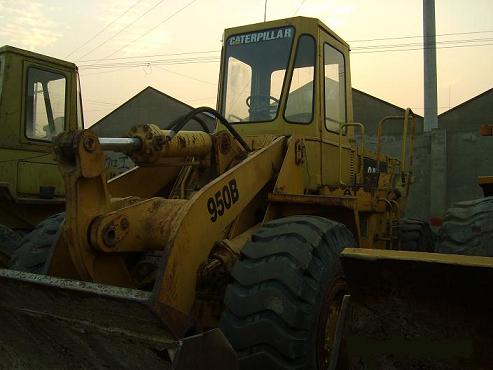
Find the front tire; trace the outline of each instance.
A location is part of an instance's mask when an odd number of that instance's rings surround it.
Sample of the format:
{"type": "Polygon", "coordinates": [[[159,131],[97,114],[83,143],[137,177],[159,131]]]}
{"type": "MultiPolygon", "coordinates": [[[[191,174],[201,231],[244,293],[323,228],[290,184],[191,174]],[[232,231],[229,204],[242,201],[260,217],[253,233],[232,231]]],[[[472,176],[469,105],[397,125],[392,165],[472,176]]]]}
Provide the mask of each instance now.
{"type": "Polygon", "coordinates": [[[43,269],[48,259],[52,246],[56,239],[57,233],[64,219],[65,213],[59,213],[46,219],[36,226],[36,228],[30,233],[24,236],[21,240],[18,248],[13,255],[10,269],[39,274],[43,273],[43,269]]]}
{"type": "Polygon", "coordinates": [[[353,236],[344,225],[321,217],[309,216],[293,216],[269,222],[253,234],[252,240],[246,244],[232,271],[233,282],[228,286],[225,296],[226,309],[221,318],[220,327],[237,351],[241,370],[288,369],[321,369],[327,367],[340,305],[347,288],[339,258],[339,254],[343,248],[356,246],[353,236]]]}
{"type": "Polygon", "coordinates": [[[11,262],[12,257],[15,252],[19,247],[21,236],[17,233],[8,227],[0,224],[0,268],[5,268],[9,266],[11,262]]]}

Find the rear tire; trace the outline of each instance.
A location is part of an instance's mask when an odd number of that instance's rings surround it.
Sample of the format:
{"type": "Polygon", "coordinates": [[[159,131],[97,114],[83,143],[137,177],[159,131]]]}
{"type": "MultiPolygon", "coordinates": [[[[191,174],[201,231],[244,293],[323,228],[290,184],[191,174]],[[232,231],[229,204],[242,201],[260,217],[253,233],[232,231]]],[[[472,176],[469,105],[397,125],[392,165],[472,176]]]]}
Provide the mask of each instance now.
{"type": "Polygon", "coordinates": [[[427,222],[415,219],[401,219],[399,223],[399,234],[401,250],[407,251],[428,252],[435,252],[435,244],[433,234],[429,224],[427,222]]]}
{"type": "Polygon", "coordinates": [[[347,289],[340,262],[339,255],[343,248],[356,246],[352,233],[342,224],[316,216],[293,216],[269,222],[253,234],[252,240],[245,245],[232,271],[233,282],[228,286],[225,296],[225,310],[221,318],[220,327],[237,352],[241,370],[303,369],[308,370],[326,368],[342,298],[347,289]]]}
{"type": "Polygon", "coordinates": [[[17,233],[8,227],[0,224],[0,268],[5,268],[9,266],[11,262],[12,257],[15,252],[19,247],[21,236],[17,233]]]}
{"type": "Polygon", "coordinates": [[[43,269],[49,256],[51,248],[56,239],[57,233],[64,219],[64,213],[60,213],[52,216],[46,219],[36,226],[36,228],[30,233],[24,236],[20,241],[19,248],[15,251],[10,268],[14,270],[40,274],[43,273],[43,269]]]}
{"type": "Polygon", "coordinates": [[[445,213],[444,221],[439,231],[439,253],[470,255],[493,257],[493,196],[484,198],[457,203],[445,213]]]}

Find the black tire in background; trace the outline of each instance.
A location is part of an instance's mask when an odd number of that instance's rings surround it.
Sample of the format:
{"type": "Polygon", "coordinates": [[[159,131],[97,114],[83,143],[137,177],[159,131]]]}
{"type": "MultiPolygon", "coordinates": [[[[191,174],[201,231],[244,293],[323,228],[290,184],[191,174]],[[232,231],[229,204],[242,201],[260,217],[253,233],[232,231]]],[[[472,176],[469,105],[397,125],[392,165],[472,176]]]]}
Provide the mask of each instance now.
{"type": "Polygon", "coordinates": [[[64,213],[60,213],[52,216],[46,219],[36,226],[36,228],[30,233],[24,236],[21,240],[18,248],[13,255],[10,267],[11,269],[21,271],[35,273],[39,274],[43,272],[43,268],[49,256],[52,244],[54,243],[58,231],[64,219],[64,213]]]}
{"type": "Polygon", "coordinates": [[[445,213],[444,221],[439,231],[439,244],[438,249],[439,253],[470,255],[493,257],[493,196],[475,200],[462,202],[457,203],[445,213]]]}
{"type": "Polygon", "coordinates": [[[435,252],[435,243],[433,233],[428,223],[421,220],[404,218],[399,221],[399,229],[400,249],[406,251],[429,252],[435,252]]]}
{"type": "Polygon", "coordinates": [[[0,224],[0,268],[5,268],[9,266],[13,255],[18,248],[21,240],[21,236],[17,233],[8,227],[0,224]]]}
{"type": "Polygon", "coordinates": [[[309,216],[293,216],[268,222],[253,234],[251,241],[247,242],[232,271],[233,282],[228,286],[225,296],[225,308],[220,321],[220,327],[237,352],[242,370],[304,369],[322,369],[327,367],[338,315],[343,296],[347,291],[339,256],[343,248],[356,246],[352,233],[342,224],[321,217],[309,216]]]}

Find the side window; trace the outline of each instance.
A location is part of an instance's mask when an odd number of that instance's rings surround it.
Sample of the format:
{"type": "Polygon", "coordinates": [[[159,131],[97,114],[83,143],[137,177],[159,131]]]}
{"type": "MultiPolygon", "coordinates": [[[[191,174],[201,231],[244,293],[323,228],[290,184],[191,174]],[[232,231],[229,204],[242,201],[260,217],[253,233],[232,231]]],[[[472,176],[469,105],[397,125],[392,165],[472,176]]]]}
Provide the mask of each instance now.
{"type": "Polygon", "coordinates": [[[25,128],[27,137],[36,140],[51,141],[52,138],[63,131],[65,127],[65,108],[66,86],[66,78],[61,74],[38,69],[32,67],[28,69],[26,96],[26,123],[25,128]]]}
{"type": "Polygon", "coordinates": [[[315,40],[310,36],[306,35],[302,35],[299,40],[292,78],[291,80],[285,113],[285,117],[288,122],[297,123],[308,123],[312,121],[313,115],[314,86],[315,66],[315,40]]]}
{"type": "Polygon", "coordinates": [[[341,123],[345,123],[346,119],[346,103],[345,80],[345,75],[344,58],[343,54],[328,44],[324,44],[324,73],[325,79],[324,83],[325,89],[325,125],[328,130],[338,132],[341,123]]]}

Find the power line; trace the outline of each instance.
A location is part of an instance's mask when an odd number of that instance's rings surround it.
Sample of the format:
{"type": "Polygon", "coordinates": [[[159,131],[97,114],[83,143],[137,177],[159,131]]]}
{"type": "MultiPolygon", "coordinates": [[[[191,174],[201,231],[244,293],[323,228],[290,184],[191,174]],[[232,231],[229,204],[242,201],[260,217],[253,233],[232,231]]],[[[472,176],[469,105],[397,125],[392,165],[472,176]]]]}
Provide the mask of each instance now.
{"type": "MultiPolygon", "coordinates": [[[[419,48],[397,49],[384,49],[380,50],[360,51],[356,51],[351,53],[354,54],[361,54],[366,53],[364,54],[375,53],[391,52],[410,51],[423,50],[426,48],[424,47],[419,47],[419,48]]],[[[457,48],[472,47],[489,46],[493,46],[493,43],[486,43],[486,44],[464,45],[450,46],[446,46],[438,47],[435,49],[448,49],[457,48]]]]}
{"type": "MultiPolygon", "coordinates": [[[[158,54],[140,57],[147,57],[153,58],[163,56],[168,56],[171,58],[161,59],[135,60],[139,57],[127,57],[108,59],[109,63],[91,63],[79,65],[81,69],[111,69],[113,71],[85,74],[87,76],[104,73],[108,73],[117,70],[141,67],[145,67],[171,65],[193,64],[202,63],[216,63],[220,61],[219,55],[207,55],[215,51],[205,51],[203,52],[196,52],[165,54],[158,54]],[[183,58],[172,58],[177,56],[187,56],[183,58]],[[193,56],[199,54],[203,56],[193,56]]],[[[403,43],[399,44],[384,44],[363,46],[354,48],[351,54],[387,53],[401,51],[415,51],[424,49],[422,43],[403,43]]],[[[469,47],[482,46],[491,46],[493,38],[473,38],[475,39],[455,40],[449,40],[439,41],[436,49],[445,49],[469,47]]],[[[169,72],[191,79],[210,84],[212,83],[194,78],[180,73],[168,70],[163,68],[169,72]]]]}
{"type": "MultiPolygon", "coordinates": [[[[375,49],[390,48],[395,48],[417,46],[422,47],[423,43],[421,41],[416,43],[392,44],[388,44],[372,45],[357,47],[352,48],[352,50],[375,49]]],[[[436,43],[437,45],[448,44],[460,44],[469,43],[484,42],[488,42],[493,41],[493,38],[477,38],[475,39],[455,40],[451,40],[437,41],[436,43]]]]}
{"type": "Polygon", "coordinates": [[[74,53],[79,50],[97,37],[114,24],[114,23],[125,15],[136,6],[144,0],[138,0],[132,4],[128,9],[117,17],[112,21],[109,23],[93,36],[81,45],[68,54],[63,58],[67,58],[74,53]]]}
{"type": "Polygon", "coordinates": [[[87,62],[102,61],[106,60],[110,61],[115,60],[124,60],[128,59],[145,58],[159,57],[166,56],[188,55],[197,54],[201,54],[214,53],[219,54],[221,50],[211,50],[207,51],[202,51],[182,52],[178,53],[158,54],[151,55],[129,56],[125,57],[109,58],[101,58],[95,59],[81,60],[77,60],[77,62],[82,62],[80,63],[87,62]]]}
{"type": "MultiPolygon", "coordinates": [[[[422,35],[419,35],[415,36],[411,36],[393,37],[379,38],[369,39],[351,40],[347,42],[369,42],[374,41],[393,40],[408,39],[417,38],[421,38],[424,36],[422,35]]],[[[492,33],[493,31],[493,30],[487,30],[483,31],[472,31],[470,32],[452,33],[437,34],[434,36],[439,37],[447,36],[462,35],[474,34],[487,33],[492,33]]]]}
{"type": "Polygon", "coordinates": [[[293,14],[292,16],[295,16],[299,11],[302,7],[306,1],[307,0],[302,0],[302,1],[296,10],[293,14]]]}
{"type": "Polygon", "coordinates": [[[211,96],[213,97],[208,97],[200,98],[185,100],[185,102],[191,102],[202,101],[211,99],[215,99],[218,97],[214,96],[211,96]]]}
{"type": "MultiPolygon", "coordinates": [[[[192,53],[167,54],[173,57],[186,55],[188,57],[182,58],[150,59],[146,60],[135,60],[135,57],[131,60],[127,60],[117,62],[101,63],[92,63],[79,65],[81,69],[108,69],[126,67],[132,67],[160,65],[174,65],[187,64],[204,63],[219,62],[220,59],[218,55],[212,55],[196,56],[192,53]]],[[[356,47],[353,50],[353,54],[363,53],[403,51],[420,50],[425,49],[421,43],[403,43],[401,44],[383,44],[370,46],[356,47]]],[[[452,40],[442,41],[438,43],[437,49],[480,46],[489,46],[493,38],[477,38],[479,39],[459,40],[452,40]]]]}
{"type": "Polygon", "coordinates": [[[190,76],[177,72],[170,70],[161,66],[157,66],[158,68],[163,70],[169,73],[177,75],[188,79],[203,83],[216,86],[218,84],[196,78],[190,76]]]}
{"type": "MultiPolygon", "coordinates": [[[[175,53],[132,56],[112,58],[101,58],[81,60],[75,60],[78,62],[94,62],[103,61],[124,60],[142,58],[148,58],[172,56],[215,53],[219,54],[221,50],[210,50],[208,51],[195,51],[175,53]]],[[[352,48],[352,50],[360,50],[364,48],[383,48],[401,46],[419,46],[423,43],[410,43],[406,44],[394,44],[372,45],[356,47],[352,48]]],[[[406,36],[402,37],[384,38],[379,38],[363,40],[355,40],[349,42],[377,41],[382,40],[395,40],[416,38],[420,38],[423,36],[406,36]]],[[[478,38],[480,39],[458,40],[448,40],[438,41],[437,44],[448,43],[458,43],[489,40],[490,39],[478,38]]],[[[493,31],[471,31],[473,32],[452,33],[436,35],[439,36],[462,35],[470,34],[489,33],[493,31]]]]}
{"type": "Polygon", "coordinates": [[[177,15],[197,1],[198,0],[193,0],[169,16],[159,23],[142,34],[138,37],[118,49],[110,54],[105,57],[107,58],[111,56],[122,50],[131,44],[145,36],[150,33],[163,24],[177,15]]]}
{"type": "Polygon", "coordinates": [[[113,69],[114,70],[105,71],[90,73],[82,73],[80,74],[84,77],[87,77],[95,75],[107,74],[117,72],[131,68],[135,68],[140,66],[136,66],[134,67],[124,67],[113,69]]]}
{"type": "Polygon", "coordinates": [[[130,67],[146,66],[159,65],[170,65],[189,64],[202,63],[219,62],[220,60],[219,56],[209,56],[205,57],[196,57],[186,58],[176,59],[178,58],[170,59],[144,60],[131,61],[125,62],[116,63],[100,64],[94,64],[80,65],[79,68],[82,69],[103,69],[107,68],[130,67]]]}
{"type": "Polygon", "coordinates": [[[120,34],[150,12],[166,0],[159,0],[158,2],[138,17],[119,30],[118,32],[114,34],[109,38],[105,40],[92,49],[88,52],[81,56],[80,58],[83,58],[91,53],[100,47],[120,34]]]}
{"type": "MultiPolygon", "coordinates": [[[[85,69],[89,70],[94,69],[111,69],[111,71],[91,73],[84,76],[87,76],[113,72],[119,70],[141,67],[150,67],[154,66],[171,65],[199,64],[208,63],[216,63],[220,62],[220,57],[215,58],[210,58],[204,59],[200,58],[176,60],[140,61],[136,61],[131,64],[113,64],[99,65],[81,66],[81,69],[85,69]]],[[[409,51],[423,50],[423,47],[417,47],[415,48],[403,48],[399,49],[393,48],[386,48],[378,50],[367,50],[353,51],[351,54],[387,53],[409,51]]],[[[437,47],[437,49],[446,49],[470,47],[492,46],[493,43],[484,43],[486,44],[465,45],[447,46],[437,47]]]]}
{"type": "Polygon", "coordinates": [[[88,99],[84,99],[84,102],[92,103],[95,104],[108,105],[115,106],[120,104],[114,103],[106,102],[94,100],[88,99]]]}

